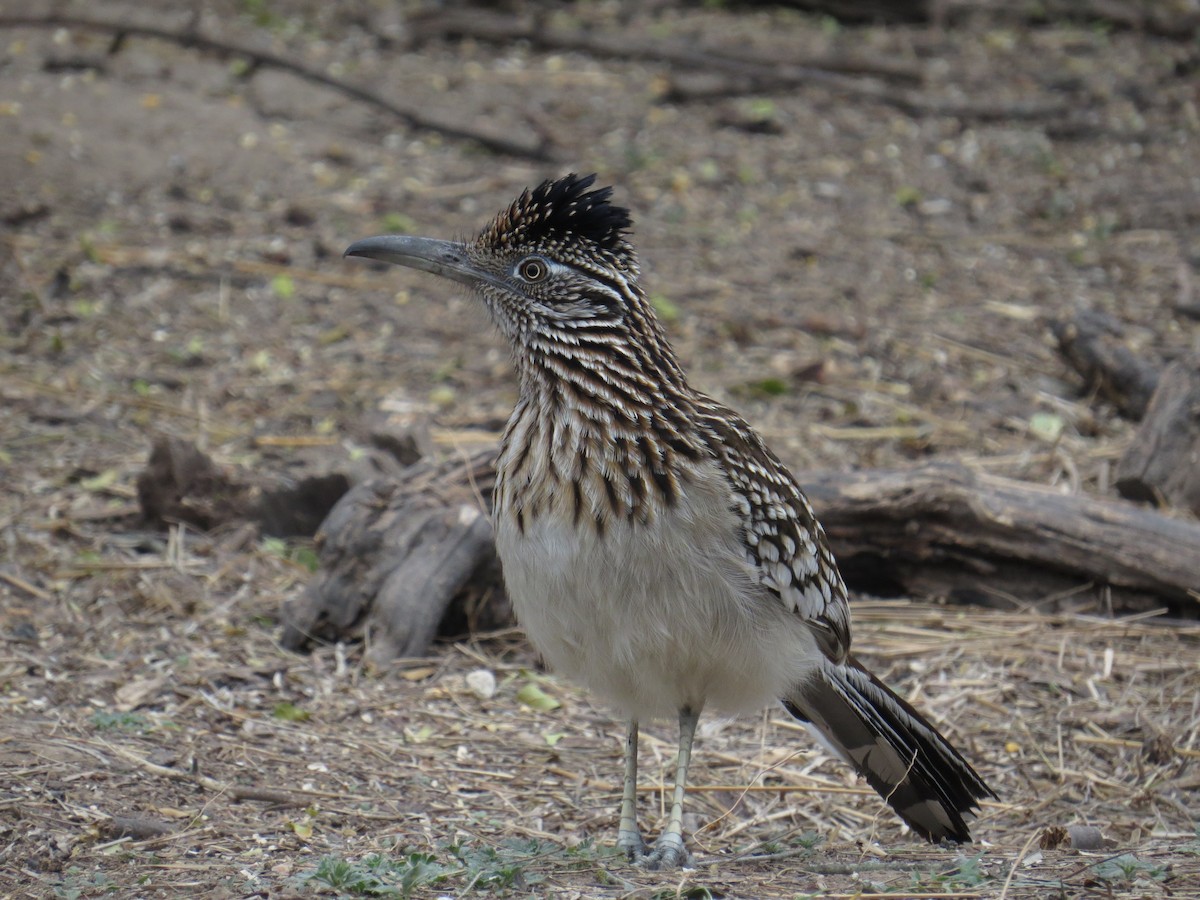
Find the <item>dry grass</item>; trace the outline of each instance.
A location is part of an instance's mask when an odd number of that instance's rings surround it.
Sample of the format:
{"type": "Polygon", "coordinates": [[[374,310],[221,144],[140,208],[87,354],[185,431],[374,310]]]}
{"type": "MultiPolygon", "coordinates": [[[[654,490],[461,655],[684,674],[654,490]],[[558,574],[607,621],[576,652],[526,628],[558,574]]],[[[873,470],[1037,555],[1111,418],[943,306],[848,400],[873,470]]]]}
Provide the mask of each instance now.
{"type": "MultiPolygon", "coordinates": [[[[979,844],[957,850],[915,845],[871,791],[812,745],[800,728],[773,709],[757,719],[703,721],[689,802],[696,869],[669,877],[632,870],[606,849],[615,831],[621,728],[575,688],[535,671],[516,633],[442,647],[434,658],[404,662],[388,672],[364,673],[357,649],[332,648],[302,659],[277,650],[271,621],[278,597],[302,577],[289,562],[254,548],[214,553],[215,541],[178,538],[151,575],[145,565],[96,573],[119,597],[171,578],[171,596],[147,594],[136,610],[116,599],[79,610],[66,600],[41,598],[38,644],[12,645],[0,664],[6,690],[1,761],[11,784],[0,807],[13,889],[31,896],[92,896],[137,884],[145,896],[169,896],[202,886],[215,895],[315,893],[337,881],[342,896],[370,896],[369,858],[389,889],[436,876],[437,892],[607,896],[871,897],[1187,896],[1189,880],[1200,877],[1200,841],[1193,818],[1200,753],[1200,627],[891,603],[860,603],[855,609],[860,653],[943,726],[1003,798],[986,804],[974,828],[979,844]],[[1038,848],[1053,829],[1097,825],[1106,842],[1090,850],[1038,848]],[[486,701],[471,689],[466,675],[480,668],[494,674],[499,690],[486,701]],[[540,711],[519,702],[518,691],[533,682],[558,706],[540,711]],[[267,591],[209,591],[227,579],[248,577],[267,591]]],[[[644,735],[642,814],[647,825],[661,820],[675,737],[665,725],[644,735]]]]}

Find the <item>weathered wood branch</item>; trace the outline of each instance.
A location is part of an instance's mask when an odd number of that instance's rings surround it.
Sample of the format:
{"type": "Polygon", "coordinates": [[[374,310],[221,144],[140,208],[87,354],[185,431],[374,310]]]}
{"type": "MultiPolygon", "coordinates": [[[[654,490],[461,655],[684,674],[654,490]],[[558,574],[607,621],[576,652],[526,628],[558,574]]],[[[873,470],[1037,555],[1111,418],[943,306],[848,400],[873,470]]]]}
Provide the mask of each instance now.
{"type": "Polygon", "coordinates": [[[336,504],[318,533],[321,567],[301,596],[286,606],[282,644],[290,649],[301,650],[315,640],[330,641],[366,637],[371,658],[380,664],[395,658],[424,656],[449,612],[458,613],[452,631],[491,629],[512,619],[500,582],[489,518],[496,451],[488,450],[471,457],[450,459],[439,463],[419,462],[407,468],[398,480],[376,479],[355,486],[336,504]]]}
{"type": "Polygon", "coordinates": [[[997,104],[974,100],[968,102],[946,101],[909,88],[924,81],[922,68],[901,60],[870,59],[860,55],[821,56],[802,59],[767,56],[730,47],[702,46],[671,40],[647,40],[625,34],[600,35],[551,27],[532,17],[516,17],[473,9],[466,11],[441,11],[412,17],[408,26],[413,40],[465,37],[504,46],[520,39],[541,50],[586,53],[594,57],[621,59],[662,66],[669,70],[665,99],[674,102],[705,101],[731,96],[786,91],[805,86],[819,86],[829,90],[890,105],[912,116],[942,116],[977,122],[1022,120],[1073,121],[1086,114],[1088,104],[1079,98],[1031,103],[997,104]]]}
{"type": "Polygon", "coordinates": [[[1163,372],[1135,437],[1118,464],[1116,487],[1122,495],[1132,499],[1169,505],[1200,515],[1200,356],[1194,355],[1170,364],[1163,372]]]}
{"type": "Polygon", "coordinates": [[[465,125],[432,118],[423,112],[402,105],[379,93],[325,73],[285,56],[203,34],[192,25],[181,29],[93,19],[79,16],[53,13],[46,15],[0,15],[0,28],[69,28],[94,31],[112,36],[114,51],[128,37],[152,38],[215,54],[223,58],[241,58],[249,63],[249,75],[259,68],[272,68],[288,72],[304,80],[333,90],[394,117],[410,128],[436,132],[452,139],[473,142],[495,153],[544,162],[553,160],[552,148],[543,140],[535,144],[488,132],[465,125]]]}
{"type": "Polygon", "coordinates": [[[937,4],[930,4],[931,16],[950,26],[977,19],[980,14],[998,22],[1017,22],[1023,24],[1057,24],[1067,21],[1087,23],[1104,22],[1116,27],[1179,40],[1192,40],[1200,30],[1200,15],[1193,5],[1163,2],[1159,0],[1041,0],[1033,5],[981,0],[938,0],[937,4]]]}
{"type": "Polygon", "coordinates": [[[1200,611],[1200,524],[1127,503],[1082,495],[1064,495],[1054,489],[975,472],[955,463],[935,463],[911,470],[844,473],[814,472],[798,473],[825,527],[848,580],[854,582],[880,575],[858,569],[865,564],[878,565],[908,591],[935,572],[942,569],[955,577],[937,579],[965,596],[1001,598],[1005,593],[1022,602],[1036,603],[1059,591],[1090,584],[1110,591],[1113,608],[1135,610],[1161,605],[1191,617],[1200,611]]]}
{"type": "Polygon", "coordinates": [[[822,56],[798,60],[795,56],[775,57],[731,47],[703,46],[680,40],[648,40],[625,33],[597,34],[578,29],[563,29],[547,25],[533,17],[496,13],[473,8],[466,10],[442,10],[413,16],[409,21],[410,36],[417,42],[434,38],[470,38],[477,41],[505,46],[520,40],[542,50],[585,53],[598,58],[620,59],[701,71],[719,71],[731,76],[772,79],[790,84],[821,79],[829,75],[866,75],[898,83],[918,83],[924,79],[921,68],[905,61],[871,58],[861,55],[822,56]]]}
{"type": "Polygon", "coordinates": [[[547,26],[531,17],[513,17],[473,9],[468,11],[441,11],[412,18],[409,30],[414,41],[442,38],[468,37],[477,41],[505,45],[520,39],[541,50],[586,53],[594,57],[628,60],[665,67],[669,72],[664,99],[673,102],[701,101],[746,94],[784,91],[815,85],[847,95],[865,97],[900,108],[911,114],[955,114],[975,120],[993,118],[1063,118],[1078,106],[1059,101],[1034,108],[1008,107],[993,109],[978,103],[947,105],[904,87],[924,80],[921,68],[905,61],[872,59],[859,55],[824,56],[803,59],[771,57],[734,48],[666,40],[647,40],[627,34],[599,35],[547,26]]]}
{"type": "MultiPolygon", "coordinates": [[[[848,583],[870,591],[1038,606],[1070,594],[1077,604],[1121,611],[1141,611],[1163,607],[1180,616],[1200,615],[1200,523],[1178,519],[1125,502],[1059,493],[1052,489],[977,473],[958,464],[938,463],[906,471],[808,472],[798,473],[826,528],[848,583]]],[[[488,521],[496,451],[489,449],[470,457],[412,466],[398,482],[380,480],[357,486],[341,500],[322,527],[321,572],[286,613],[285,645],[300,650],[314,640],[337,640],[368,635],[375,660],[423,654],[442,617],[459,605],[465,585],[490,626],[504,623],[510,610],[499,583],[488,521]],[[490,590],[490,604],[477,602],[490,590]]]]}
{"type": "Polygon", "coordinates": [[[1157,368],[1138,358],[1125,343],[1123,330],[1119,322],[1107,314],[1093,310],[1080,310],[1071,317],[1051,324],[1051,331],[1057,341],[1061,355],[1084,379],[1088,391],[1097,393],[1113,404],[1125,416],[1134,420],[1141,420],[1157,385],[1159,374],[1157,368]]]}
{"type": "Polygon", "coordinates": [[[1089,24],[1104,22],[1118,29],[1127,29],[1179,40],[1192,40],[1200,29],[1200,14],[1192,3],[1158,0],[1041,0],[1035,3],[1015,3],[1010,0],[756,0],[739,0],[739,5],[763,5],[792,7],[811,13],[830,16],[846,23],[884,23],[933,22],[945,28],[977,22],[981,19],[988,23],[1030,25],[1059,24],[1065,21],[1089,24]]]}
{"type": "Polygon", "coordinates": [[[288,480],[259,473],[254,477],[219,466],[193,444],[180,439],[160,438],[155,442],[146,465],[137,480],[138,501],[144,518],[154,524],[185,523],[202,530],[211,530],[225,525],[246,522],[253,523],[263,534],[281,537],[312,535],[334,504],[351,487],[348,476],[337,472],[288,480]]]}

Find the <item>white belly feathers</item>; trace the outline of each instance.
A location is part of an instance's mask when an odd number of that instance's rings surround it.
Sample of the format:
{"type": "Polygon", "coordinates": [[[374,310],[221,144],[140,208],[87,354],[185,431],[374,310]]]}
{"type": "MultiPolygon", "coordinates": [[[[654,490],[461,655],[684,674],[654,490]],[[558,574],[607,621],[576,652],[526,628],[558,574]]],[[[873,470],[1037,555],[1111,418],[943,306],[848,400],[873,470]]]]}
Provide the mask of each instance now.
{"type": "MultiPolygon", "coordinates": [[[[616,518],[597,531],[593,522],[544,508],[518,525],[513,515],[497,515],[496,537],[507,588],[521,624],[551,667],[593,691],[626,714],[639,718],[673,717],[685,706],[696,711],[708,707],[731,713],[756,709],[772,702],[811,674],[821,655],[806,624],[761,585],[743,547],[728,488],[715,465],[703,464],[690,474],[673,505],[648,521],[616,518]]],[[[516,501],[499,482],[497,500],[501,508],[516,501]]]]}

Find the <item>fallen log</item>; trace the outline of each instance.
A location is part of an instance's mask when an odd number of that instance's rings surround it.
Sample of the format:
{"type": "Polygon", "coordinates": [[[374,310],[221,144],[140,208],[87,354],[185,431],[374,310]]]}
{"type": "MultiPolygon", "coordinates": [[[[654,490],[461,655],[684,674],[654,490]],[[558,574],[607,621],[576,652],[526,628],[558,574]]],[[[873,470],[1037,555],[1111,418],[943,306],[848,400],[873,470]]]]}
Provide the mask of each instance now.
{"type": "Polygon", "coordinates": [[[1124,417],[1137,421],[1144,415],[1158,382],[1158,369],[1134,355],[1127,345],[1121,324],[1112,316],[1096,310],[1079,310],[1071,318],[1051,323],[1051,331],[1058,343],[1060,355],[1085,379],[1087,392],[1098,394],[1113,404],[1124,417]]]}
{"type": "Polygon", "coordinates": [[[1119,462],[1115,487],[1122,495],[1130,499],[1172,506],[1200,515],[1200,357],[1195,355],[1170,363],[1163,372],[1135,437],[1119,462]]]}
{"type": "Polygon", "coordinates": [[[437,634],[489,630],[511,622],[511,612],[502,588],[489,519],[496,450],[490,449],[472,456],[436,462],[420,461],[406,468],[398,479],[374,479],[355,486],[338,501],[316,535],[321,566],[300,597],[285,605],[282,645],[300,651],[316,641],[329,642],[362,638],[367,641],[369,658],[375,663],[425,655],[437,634]]]}
{"type": "Polygon", "coordinates": [[[1052,488],[979,473],[956,463],[933,463],[916,469],[891,471],[868,470],[855,473],[797,472],[821,520],[849,585],[866,588],[883,577],[911,596],[942,596],[950,599],[1040,605],[1083,588],[1107,610],[1136,613],[1165,606],[1172,614],[1192,618],[1200,614],[1200,524],[1125,502],[1083,495],[1066,495],[1052,488]]]}
{"type": "Polygon", "coordinates": [[[162,437],[155,441],[146,465],[137,478],[137,495],[143,518],[153,525],[185,523],[205,531],[232,524],[253,523],[263,534],[278,537],[308,536],[313,534],[338,499],[350,488],[349,476],[337,472],[292,480],[269,474],[239,472],[219,465],[193,444],[182,439],[162,437]]]}
{"type": "MultiPolygon", "coordinates": [[[[855,589],[881,595],[932,597],[997,605],[1082,608],[1123,613],[1165,609],[1172,615],[1189,618],[1200,616],[1200,524],[1125,502],[1077,495],[979,473],[955,463],[935,463],[911,470],[843,472],[813,471],[798,474],[824,524],[846,580],[855,589]]],[[[299,651],[314,642],[368,637],[374,661],[424,654],[441,621],[461,632],[464,607],[489,628],[509,622],[511,611],[500,583],[488,520],[494,476],[494,448],[471,456],[411,466],[399,481],[377,480],[354,487],[334,508],[319,534],[321,568],[302,596],[285,609],[284,645],[299,651]]]]}

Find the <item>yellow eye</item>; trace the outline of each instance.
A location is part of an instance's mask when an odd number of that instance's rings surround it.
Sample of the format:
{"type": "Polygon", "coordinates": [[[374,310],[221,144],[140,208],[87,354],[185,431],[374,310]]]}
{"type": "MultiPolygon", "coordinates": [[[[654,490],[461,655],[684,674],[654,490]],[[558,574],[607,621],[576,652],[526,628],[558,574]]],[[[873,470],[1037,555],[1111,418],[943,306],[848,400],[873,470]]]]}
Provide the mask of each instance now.
{"type": "Polygon", "coordinates": [[[518,267],[518,273],[523,280],[530,283],[534,283],[542,281],[549,275],[549,267],[546,261],[539,257],[529,257],[521,262],[518,267]]]}

